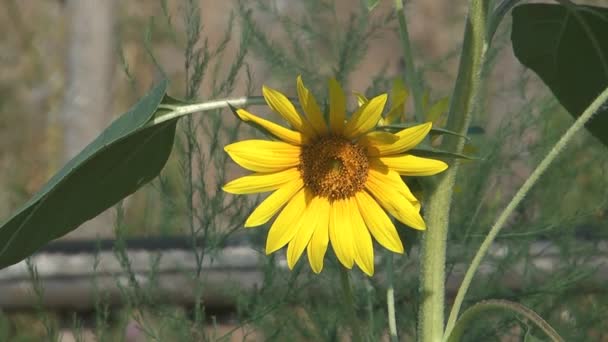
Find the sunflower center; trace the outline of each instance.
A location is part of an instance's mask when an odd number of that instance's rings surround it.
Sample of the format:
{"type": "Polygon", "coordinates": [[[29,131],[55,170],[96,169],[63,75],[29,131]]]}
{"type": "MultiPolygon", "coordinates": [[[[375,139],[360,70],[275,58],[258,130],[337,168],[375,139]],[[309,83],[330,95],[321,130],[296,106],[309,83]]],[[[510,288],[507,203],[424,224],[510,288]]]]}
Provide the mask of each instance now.
{"type": "Polygon", "coordinates": [[[369,162],[363,147],[337,136],[327,136],[302,147],[299,167],[305,186],[317,196],[328,198],[332,200],[347,198],[352,196],[364,187],[369,167],[369,162]]]}

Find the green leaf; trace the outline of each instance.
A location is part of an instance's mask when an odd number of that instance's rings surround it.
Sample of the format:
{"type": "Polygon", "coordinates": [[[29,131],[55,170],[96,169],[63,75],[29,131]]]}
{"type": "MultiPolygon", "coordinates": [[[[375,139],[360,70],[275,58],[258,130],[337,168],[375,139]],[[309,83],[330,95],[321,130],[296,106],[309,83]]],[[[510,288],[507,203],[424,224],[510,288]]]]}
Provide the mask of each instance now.
{"type": "Polygon", "coordinates": [[[174,141],[177,119],[153,126],[145,126],[158,111],[158,107],[165,98],[167,81],[163,80],[126,113],[117,119],[55,175],[22,207],[0,227],[0,269],[19,262],[47,243],[70,232],[135,191],[158,175],[168,159],[174,141]]]}
{"type": "Polygon", "coordinates": [[[442,158],[451,158],[471,160],[476,160],[480,159],[480,158],[463,154],[437,149],[431,147],[427,147],[421,146],[407,151],[407,153],[418,156],[424,157],[428,157],[433,158],[433,157],[442,158]]]}
{"type": "Polygon", "coordinates": [[[436,102],[426,111],[425,116],[426,121],[434,122],[439,119],[442,115],[446,114],[449,108],[449,101],[450,101],[449,97],[444,97],[436,102]]]}
{"type": "MultiPolygon", "coordinates": [[[[551,90],[558,100],[572,116],[578,117],[608,85],[608,23],[608,9],[599,7],[573,5],[569,6],[546,4],[526,4],[516,7],[513,11],[512,43],[515,55],[523,65],[533,70],[551,90]]],[[[608,145],[608,107],[604,106],[587,124],[587,129],[605,145],[608,145]]]]}
{"type": "MultiPolygon", "coordinates": [[[[456,132],[442,128],[434,127],[428,132],[432,135],[444,135],[444,134],[456,136],[466,139],[467,141],[471,139],[465,135],[460,134],[456,132]]],[[[415,126],[418,124],[402,123],[397,124],[393,124],[389,125],[379,126],[378,129],[395,132],[411,127],[415,126]]]]}

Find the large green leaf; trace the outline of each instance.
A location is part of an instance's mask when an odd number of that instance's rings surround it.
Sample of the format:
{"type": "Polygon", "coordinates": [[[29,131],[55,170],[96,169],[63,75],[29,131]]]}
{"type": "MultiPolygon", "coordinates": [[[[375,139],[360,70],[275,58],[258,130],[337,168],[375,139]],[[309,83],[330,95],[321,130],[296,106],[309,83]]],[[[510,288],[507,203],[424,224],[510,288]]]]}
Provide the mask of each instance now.
{"type": "Polygon", "coordinates": [[[158,111],[158,106],[164,101],[175,102],[165,95],[168,81],[162,81],[126,113],[119,117],[82,151],[70,161],[37,193],[21,208],[0,227],[0,269],[18,262],[35,252],[40,247],[51,241],[68,233],[135,191],[158,175],[168,159],[174,141],[177,119],[153,126],[145,126],[158,111]]]}
{"type": "MultiPolygon", "coordinates": [[[[575,117],[579,117],[591,103],[608,85],[608,9],[599,7],[573,5],[568,7],[550,4],[526,4],[516,7],[513,11],[512,44],[516,56],[522,64],[531,69],[547,84],[560,103],[575,117]]],[[[608,146],[608,107],[604,106],[587,125],[587,129],[604,144],[608,146]]]]}

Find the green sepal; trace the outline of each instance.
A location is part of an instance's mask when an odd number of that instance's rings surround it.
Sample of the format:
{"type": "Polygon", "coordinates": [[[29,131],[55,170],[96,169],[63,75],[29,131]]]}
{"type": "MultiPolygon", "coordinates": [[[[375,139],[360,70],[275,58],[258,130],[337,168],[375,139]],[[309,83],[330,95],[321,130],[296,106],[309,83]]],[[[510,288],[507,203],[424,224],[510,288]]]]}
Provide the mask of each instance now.
{"type": "MultiPolygon", "coordinates": [[[[405,123],[401,123],[397,124],[393,124],[389,125],[379,126],[377,129],[391,132],[395,132],[418,125],[419,124],[405,123]]],[[[449,130],[442,128],[437,128],[433,127],[428,134],[435,135],[451,135],[460,137],[470,141],[470,138],[465,135],[449,130]]]]}
{"type": "Polygon", "coordinates": [[[437,149],[430,147],[420,146],[409,150],[406,153],[422,157],[450,158],[457,159],[476,160],[480,160],[481,158],[453,152],[437,149]]]}

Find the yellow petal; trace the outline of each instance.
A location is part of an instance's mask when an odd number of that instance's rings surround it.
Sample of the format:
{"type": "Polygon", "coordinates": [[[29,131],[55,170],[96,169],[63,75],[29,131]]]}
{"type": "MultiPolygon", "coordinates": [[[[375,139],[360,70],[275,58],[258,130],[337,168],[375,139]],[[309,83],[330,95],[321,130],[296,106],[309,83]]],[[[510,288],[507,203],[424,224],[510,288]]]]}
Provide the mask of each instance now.
{"type": "Polygon", "coordinates": [[[430,176],[444,171],[449,166],[444,162],[439,160],[431,159],[410,155],[392,155],[378,158],[379,162],[403,176],[430,176]]]}
{"type": "Polygon", "coordinates": [[[293,197],[277,217],[269,230],[266,243],[266,253],[270,254],[281,248],[291,241],[298,231],[300,221],[310,198],[307,198],[307,193],[304,189],[300,189],[293,197]]]}
{"type": "Polygon", "coordinates": [[[317,211],[318,220],[311,239],[307,248],[307,254],[312,271],[319,274],[322,270],[325,256],[329,242],[329,229],[330,203],[326,198],[321,197],[317,198],[320,202],[317,211]]]}
{"type": "Polygon", "coordinates": [[[276,137],[288,143],[296,145],[301,145],[303,141],[302,133],[288,129],[273,122],[259,117],[243,109],[238,109],[236,112],[237,116],[242,120],[246,122],[251,122],[263,128],[276,137]]]}
{"type": "Polygon", "coordinates": [[[355,247],[356,249],[355,260],[360,269],[369,276],[372,276],[374,272],[374,255],[373,246],[370,234],[360,213],[356,200],[352,197],[347,199],[347,209],[351,216],[353,238],[355,247]]]}
{"type": "Polygon", "coordinates": [[[396,78],[393,82],[393,86],[391,90],[391,107],[389,111],[386,115],[384,119],[382,124],[389,125],[394,123],[399,122],[404,112],[405,104],[409,96],[409,92],[405,87],[404,81],[400,78],[396,78]]]}
{"type": "Polygon", "coordinates": [[[417,211],[418,212],[420,212],[421,206],[420,202],[416,200],[417,201],[410,201],[410,202],[414,207],[417,211]]]}
{"type": "Polygon", "coordinates": [[[329,87],[330,127],[331,132],[337,134],[341,134],[343,131],[346,112],[346,102],[344,93],[338,81],[334,79],[330,79],[329,83],[329,87]]]}
{"type": "Polygon", "coordinates": [[[348,138],[352,139],[369,131],[375,127],[382,115],[382,113],[388,97],[385,93],[375,97],[358,109],[352,116],[346,125],[344,132],[344,135],[348,138]]]}
{"type": "Polygon", "coordinates": [[[351,269],[354,263],[354,258],[356,253],[352,234],[352,230],[350,217],[351,213],[347,212],[346,200],[339,199],[331,203],[329,226],[329,236],[334,251],[338,259],[346,268],[351,269]]]}
{"type": "Polygon", "coordinates": [[[417,198],[413,194],[409,188],[404,182],[396,171],[379,167],[376,160],[372,159],[370,161],[370,168],[368,172],[368,177],[367,182],[371,182],[381,188],[387,188],[398,193],[409,201],[412,202],[418,202],[417,198]]]}
{"type": "Polygon", "coordinates": [[[402,78],[394,78],[391,90],[391,108],[393,108],[404,105],[406,103],[409,96],[409,92],[402,78]]]}
{"type": "Polygon", "coordinates": [[[323,115],[314,97],[310,91],[304,86],[301,76],[297,76],[297,90],[300,104],[308,119],[310,123],[313,128],[318,134],[323,135],[327,133],[327,126],[323,117],[323,115]]]}
{"type": "Polygon", "coordinates": [[[376,144],[391,144],[397,142],[400,138],[396,135],[388,132],[378,131],[375,131],[364,134],[359,140],[358,143],[364,146],[369,147],[376,144]]]}
{"type": "Polygon", "coordinates": [[[265,223],[276,214],[276,212],[296,194],[303,186],[303,182],[300,177],[284,185],[267,197],[251,214],[245,222],[245,227],[252,227],[261,225],[265,223]]]}
{"type": "Polygon", "coordinates": [[[399,138],[399,140],[393,143],[387,144],[377,142],[366,145],[368,151],[368,155],[373,156],[381,156],[402,153],[418,145],[426,136],[429,132],[433,124],[429,122],[411,127],[405,129],[396,133],[399,138]]]}
{"type": "Polygon", "coordinates": [[[234,194],[247,194],[271,191],[279,188],[283,185],[294,180],[301,177],[300,171],[296,168],[291,168],[286,170],[272,173],[257,173],[239,178],[231,181],[222,187],[223,191],[234,194]]]}
{"type": "Polygon", "coordinates": [[[360,191],[355,196],[361,215],[365,222],[369,230],[378,243],[391,251],[398,253],[404,253],[404,248],[394,225],[386,213],[374,199],[365,191],[360,191]]]}
{"type": "Polygon", "coordinates": [[[362,106],[369,101],[363,94],[355,92],[354,95],[356,96],[358,105],[360,107],[362,106]]]}
{"type": "Polygon", "coordinates": [[[319,212],[322,206],[322,202],[328,200],[318,197],[312,197],[312,198],[303,216],[298,225],[299,226],[298,231],[294,237],[289,243],[287,250],[287,260],[289,269],[293,269],[303,252],[309,243],[314,232],[318,226],[319,212]]]}
{"type": "Polygon", "coordinates": [[[245,140],[225,146],[224,149],[235,162],[246,169],[257,172],[274,172],[296,167],[300,162],[300,147],[283,142],[262,140],[245,140]]]}
{"type": "MultiPolygon", "coordinates": [[[[386,183],[377,181],[377,178],[370,177],[368,176],[366,187],[383,208],[401,222],[415,229],[424,230],[426,226],[424,221],[419,213],[419,209],[406,197],[402,191],[396,190],[386,183]]],[[[408,190],[404,183],[402,187],[408,190]]]]}
{"type": "Polygon", "coordinates": [[[311,134],[311,128],[308,123],[304,120],[296,110],[294,106],[287,97],[278,91],[263,85],[263,95],[267,103],[271,109],[280,115],[291,124],[293,128],[305,134],[311,134]]]}

